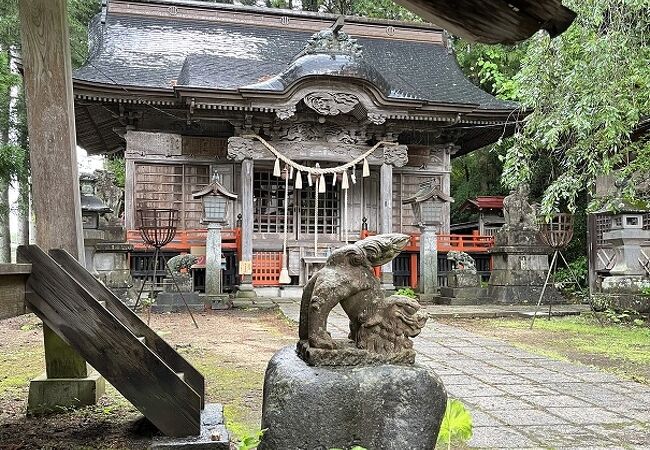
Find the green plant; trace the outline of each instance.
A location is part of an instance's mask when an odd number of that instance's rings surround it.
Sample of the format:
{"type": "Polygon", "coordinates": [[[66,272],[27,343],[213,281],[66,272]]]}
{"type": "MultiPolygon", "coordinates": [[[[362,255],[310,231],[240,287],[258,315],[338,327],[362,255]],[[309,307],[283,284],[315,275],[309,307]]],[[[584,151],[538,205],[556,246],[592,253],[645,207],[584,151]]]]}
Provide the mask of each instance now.
{"type": "Polygon", "coordinates": [[[448,401],[438,437],[438,443],[446,444],[448,449],[451,449],[452,443],[464,443],[470,440],[473,434],[473,423],[472,416],[461,401],[456,399],[450,399],[448,401]]]}
{"type": "Polygon", "coordinates": [[[119,187],[124,188],[125,184],[126,172],[126,167],[124,158],[116,157],[106,159],[104,165],[106,170],[114,174],[115,176],[115,182],[119,187]]]}
{"type": "Polygon", "coordinates": [[[237,445],[237,450],[255,450],[260,443],[260,441],[267,429],[263,429],[253,434],[245,435],[242,437],[237,445]]]}
{"type": "Polygon", "coordinates": [[[408,288],[401,288],[396,292],[396,296],[397,295],[403,296],[415,299],[417,296],[413,289],[406,287],[408,288]]]}
{"type": "Polygon", "coordinates": [[[574,294],[587,287],[588,281],[588,264],[586,256],[581,256],[568,264],[568,267],[558,269],[555,275],[555,286],[565,294],[570,295],[574,294]],[[576,286],[576,280],[580,286],[576,286]]]}

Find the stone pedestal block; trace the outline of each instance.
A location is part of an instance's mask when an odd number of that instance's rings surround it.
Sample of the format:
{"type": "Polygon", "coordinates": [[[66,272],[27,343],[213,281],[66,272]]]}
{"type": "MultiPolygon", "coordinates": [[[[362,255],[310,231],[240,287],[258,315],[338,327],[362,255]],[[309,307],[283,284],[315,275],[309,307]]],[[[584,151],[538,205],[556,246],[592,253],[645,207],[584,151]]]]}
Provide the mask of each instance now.
{"type": "Polygon", "coordinates": [[[265,376],[262,418],[262,428],[268,428],[258,450],[326,450],[332,448],[348,449],[358,445],[369,449],[398,450],[430,450],[435,447],[437,436],[446,405],[447,396],[443,384],[436,375],[419,366],[384,365],[351,367],[311,367],[298,357],[294,346],[289,346],[276,353],[269,363],[265,376]]]}
{"type": "Polygon", "coordinates": [[[480,287],[480,277],[475,271],[465,270],[453,270],[447,274],[447,278],[449,287],[465,288],[470,287],[480,287]]]}
{"type": "Polygon", "coordinates": [[[483,287],[440,287],[441,295],[436,304],[451,305],[480,305],[489,303],[490,299],[488,295],[488,289],[483,287]]]}
{"type": "MultiPolygon", "coordinates": [[[[499,233],[497,241],[504,245],[498,245],[491,251],[493,267],[489,282],[488,295],[492,302],[510,304],[536,304],[538,300],[549,269],[549,258],[550,248],[540,244],[534,244],[537,240],[536,232],[529,230],[511,230],[509,233],[499,233]],[[515,245],[518,238],[525,244],[515,245]]],[[[543,303],[559,303],[564,301],[563,297],[550,283],[546,290],[543,303]]]]}
{"type": "Polygon", "coordinates": [[[176,312],[182,312],[187,310],[183,299],[183,297],[192,311],[205,311],[205,304],[199,293],[191,292],[184,292],[182,298],[180,293],[162,292],[157,295],[155,303],[151,306],[151,311],[155,313],[176,312]]]}
{"type": "Polygon", "coordinates": [[[38,414],[63,411],[66,408],[86,406],[96,404],[99,399],[105,392],[105,381],[97,371],[91,371],[88,377],[82,378],[48,378],[45,373],[34,379],[30,383],[27,409],[29,414],[38,414]]]}

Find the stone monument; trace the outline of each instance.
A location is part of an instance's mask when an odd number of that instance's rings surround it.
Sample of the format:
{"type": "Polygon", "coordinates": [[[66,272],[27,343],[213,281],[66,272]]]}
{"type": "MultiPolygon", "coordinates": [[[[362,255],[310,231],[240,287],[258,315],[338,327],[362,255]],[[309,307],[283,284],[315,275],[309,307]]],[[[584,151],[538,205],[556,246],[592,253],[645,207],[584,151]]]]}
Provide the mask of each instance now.
{"type": "Polygon", "coordinates": [[[650,297],[641,293],[643,289],[650,286],[650,256],[643,247],[650,239],[650,230],[643,229],[643,214],[647,213],[647,210],[633,207],[621,200],[617,212],[608,211],[612,216],[612,225],[610,230],[603,233],[603,241],[610,246],[614,252],[614,264],[602,282],[602,290],[607,300],[607,305],[613,309],[622,310],[632,310],[642,313],[650,313],[650,297]]]}
{"type": "MultiPolygon", "coordinates": [[[[505,224],[497,233],[495,237],[495,246],[491,251],[493,268],[488,287],[488,296],[492,302],[511,304],[536,304],[540,296],[549,268],[548,256],[553,251],[541,241],[535,208],[529,202],[529,185],[524,183],[520,185],[505,198],[503,203],[505,224]]],[[[548,286],[545,295],[546,302],[562,302],[562,297],[553,286],[548,286]]]]}
{"type": "Polygon", "coordinates": [[[477,272],[474,259],[468,253],[457,251],[450,251],[447,255],[447,259],[455,263],[455,267],[447,275],[447,286],[441,288],[440,304],[459,305],[473,305],[486,303],[490,300],[487,296],[487,288],[481,287],[481,283],[480,276],[477,272]]]}
{"type": "Polygon", "coordinates": [[[385,298],[379,280],[374,276],[373,268],[390,262],[408,242],[408,235],[386,234],[371,237],[335,250],[329,257],[324,267],[311,277],[304,290],[301,305],[299,340],[297,347],[289,346],[278,352],[270,361],[265,375],[262,428],[267,430],[258,449],[310,449],[350,448],[356,445],[372,449],[429,450],[435,447],[437,436],[446,405],[447,394],[439,378],[427,369],[414,364],[415,353],[411,339],[419,334],[427,319],[416,299],[395,295],[385,298]],[[334,340],[326,329],[329,312],[339,304],[348,316],[350,327],[348,339],[334,340]]]}

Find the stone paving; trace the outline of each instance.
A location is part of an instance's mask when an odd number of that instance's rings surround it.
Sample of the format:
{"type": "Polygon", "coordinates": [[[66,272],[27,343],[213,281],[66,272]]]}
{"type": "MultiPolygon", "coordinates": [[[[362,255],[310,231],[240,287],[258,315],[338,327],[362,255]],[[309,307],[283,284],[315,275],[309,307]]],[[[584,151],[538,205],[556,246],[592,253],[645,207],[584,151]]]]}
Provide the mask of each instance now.
{"type": "MultiPolygon", "coordinates": [[[[520,350],[502,341],[483,337],[467,331],[430,320],[420,336],[414,340],[418,356],[418,363],[430,368],[441,377],[451,397],[461,399],[471,411],[474,421],[474,436],[470,443],[471,448],[506,448],[529,449],[535,448],[580,449],[650,449],[650,387],[623,379],[587,366],[554,360],[520,350]]],[[[338,308],[331,313],[328,328],[334,337],[347,336],[347,316],[338,308]]],[[[300,304],[286,302],[279,305],[286,317],[298,321],[300,304]]]]}

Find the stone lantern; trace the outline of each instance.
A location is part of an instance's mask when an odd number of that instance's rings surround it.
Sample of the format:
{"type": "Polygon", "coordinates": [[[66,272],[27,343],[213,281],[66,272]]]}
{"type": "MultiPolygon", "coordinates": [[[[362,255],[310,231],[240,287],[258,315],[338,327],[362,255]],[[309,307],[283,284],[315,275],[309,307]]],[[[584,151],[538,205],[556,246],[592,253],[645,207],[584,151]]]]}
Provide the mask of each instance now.
{"type": "Polygon", "coordinates": [[[647,212],[630,206],[623,201],[616,212],[600,211],[612,215],[612,223],[610,231],[604,232],[603,237],[604,242],[610,245],[615,253],[615,263],[609,272],[609,276],[605,277],[602,283],[603,291],[618,293],[638,293],[644,283],[648,281],[648,273],[643,262],[647,263],[648,256],[643,253],[642,245],[650,239],[650,230],[643,230],[643,214],[647,212]]]}
{"type": "Polygon", "coordinates": [[[222,185],[217,174],[215,174],[211,183],[203,189],[192,194],[194,198],[201,198],[203,206],[203,222],[207,224],[206,257],[206,294],[209,299],[219,296],[222,292],[222,259],[221,228],[227,221],[229,212],[232,206],[232,202],[237,199],[237,195],[231,192],[222,185]]]}
{"type": "Polygon", "coordinates": [[[433,297],[437,292],[437,233],[444,217],[445,204],[455,201],[434,185],[433,181],[428,181],[421,184],[419,190],[411,197],[404,200],[402,204],[410,204],[421,230],[420,245],[420,293],[425,297],[433,297]]]}
{"type": "Polygon", "coordinates": [[[95,187],[97,180],[95,176],[88,174],[84,174],[79,177],[81,197],[82,221],[84,231],[85,230],[98,230],[100,227],[100,217],[105,214],[113,212],[112,209],[105,205],[103,201],[98,197],[96,195],[95,187]]]}
{"type": "Polygon", "coordinates": [[[112,212],[111,208],[105,205],[103,201],[97,197],[95,187],[97,180],[95,176],[88,174],[83,174],[79,178],[83,233],[84,241],[85,263],[87,269],[97,277],[97,272],[95,269],[95,256],[97,249],[97,245],[105,240],[105,233],[100,226],[100,220],[103,215],[112,212]]]}

